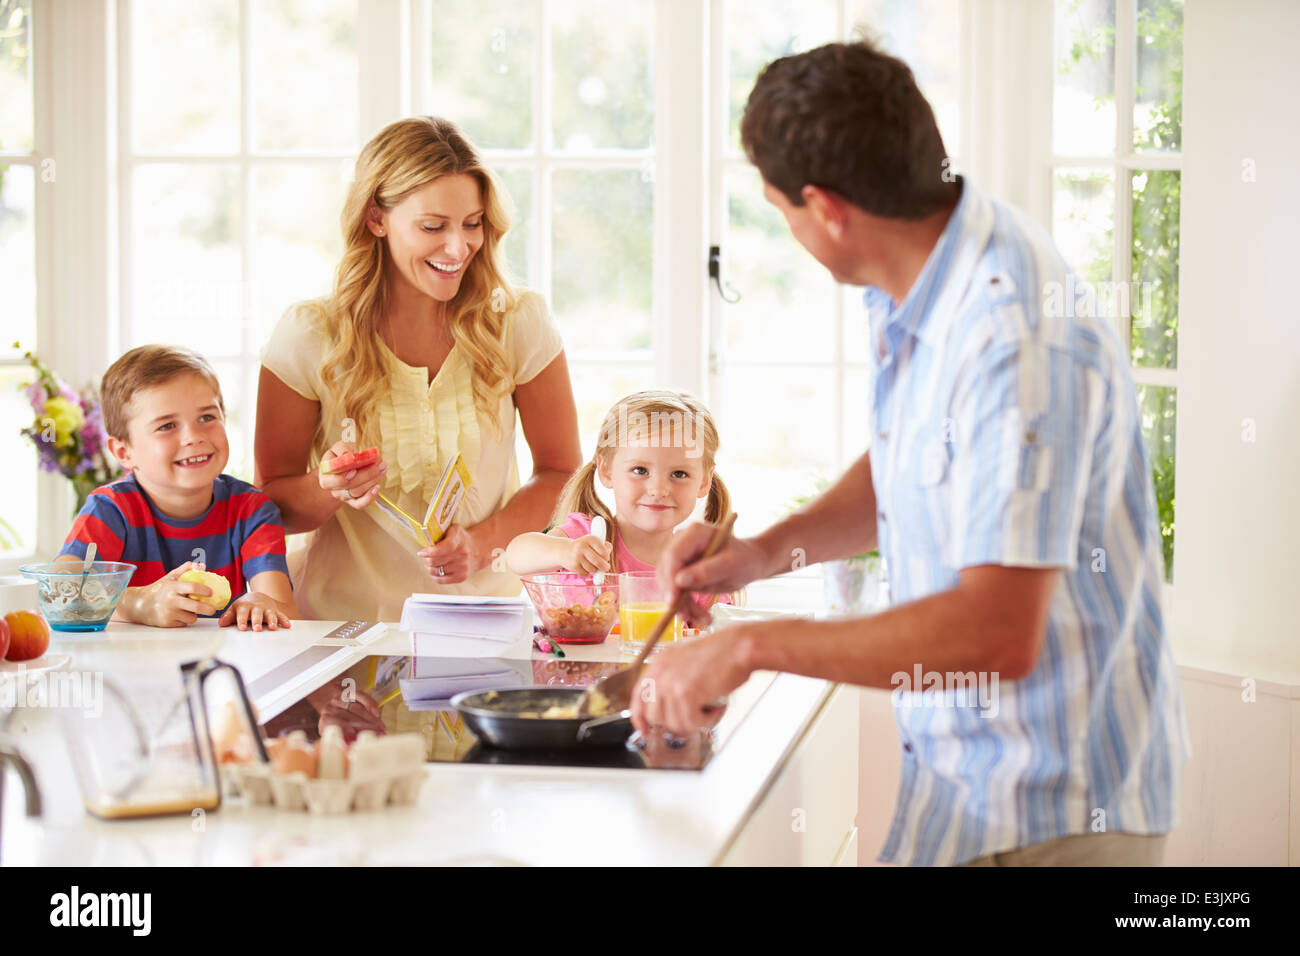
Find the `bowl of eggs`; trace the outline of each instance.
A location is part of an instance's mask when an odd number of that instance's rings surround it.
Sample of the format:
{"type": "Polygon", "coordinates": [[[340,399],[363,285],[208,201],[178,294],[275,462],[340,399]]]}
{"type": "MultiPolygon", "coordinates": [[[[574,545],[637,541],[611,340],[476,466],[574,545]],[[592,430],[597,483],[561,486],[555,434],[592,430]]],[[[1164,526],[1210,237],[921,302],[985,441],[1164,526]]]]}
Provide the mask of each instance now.
{"type": "Polygon", "coordinates": [[[600,644],[607,638],[618,621],[619,611],[619,585],[617,575],[610,574],[599,584],[570,573],[551,573],[522,576],[524,587],[536,609],[546,634],[560,643],[585,644],[600,644]]]}

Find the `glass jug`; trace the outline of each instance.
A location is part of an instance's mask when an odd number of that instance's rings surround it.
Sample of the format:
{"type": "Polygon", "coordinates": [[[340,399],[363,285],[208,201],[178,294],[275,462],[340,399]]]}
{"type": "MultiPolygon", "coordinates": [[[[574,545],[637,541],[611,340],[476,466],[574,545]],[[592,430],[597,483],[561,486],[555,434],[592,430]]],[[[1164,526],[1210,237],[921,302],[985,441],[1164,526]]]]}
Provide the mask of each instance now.
{"type": "Polygon", "coordinates": [[[119,683],[105,676],[102,714],[70,708],[60,710],[63,733],[85,809],[98,817],[111,820],[215,810],[220,806],[221,792],[213,733],[234,714],[254,759],[268,761],[242,678],[235,666],[209,657],[180,664],[181,686],[179,694],[171,697],[152,688],[140,693],[141,704],[148,710],[154,701],[170,702],[154,711],[163,715],[155,721],[147,721],[140,708],[119,683]],[[208,679],[221,672],[227,682],[209,694],[208,679]],[[218,719],[214,722],[214,701],[218,719]]]}

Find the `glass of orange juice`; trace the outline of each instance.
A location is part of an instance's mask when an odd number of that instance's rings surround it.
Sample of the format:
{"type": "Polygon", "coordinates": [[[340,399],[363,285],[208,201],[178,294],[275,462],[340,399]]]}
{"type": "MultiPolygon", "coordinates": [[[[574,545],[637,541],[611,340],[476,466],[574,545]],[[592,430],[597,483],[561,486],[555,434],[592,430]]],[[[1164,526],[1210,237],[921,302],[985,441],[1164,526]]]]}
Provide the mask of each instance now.
{"type": "MultiPolygon", "coordinates": [[[[654,571],[636,571],[619,573],[619,598],[620,644],[624,652],[639,653],[660,618],[670,607],[667,594],[660,588],[654,571]]],[[[677,616],[659,639],[660,644],[676,642],[682,637],[683,627],[681,619],[677,616]]]]}

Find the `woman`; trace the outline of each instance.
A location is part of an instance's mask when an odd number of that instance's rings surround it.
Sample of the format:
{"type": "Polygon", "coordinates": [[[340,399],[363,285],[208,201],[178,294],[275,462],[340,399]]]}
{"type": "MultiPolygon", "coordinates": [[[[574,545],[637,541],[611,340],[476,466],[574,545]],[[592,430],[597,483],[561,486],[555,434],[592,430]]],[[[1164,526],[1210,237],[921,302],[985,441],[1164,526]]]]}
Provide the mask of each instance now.
{"type": "Polygon", "coordinates": [[[575,405],[562,344],[540,295],[514,291],[502,273],[500,244],[508,224],[498,187],[474,149],[450,121],[421,116],[392,123],[367,144],[359,158],[341,219],[346,243],[331,296],[289,308],[262,353],[255,442],[256,483],[278,504],[287,533],[312,532],[288,559],[298,605],[309,619],[397,620],[405,597],[416,591],[489,594],[516,594],[519,585],[499,557],[515,534],[545,526],[567,478],[581,464],[575,405]],[[421,549],[372,505],[380,493],[421,520],[446,464],[459,451],[472,479],[447,535],[433,547],[421,549]],[[382,450],[378,464],[338,476],[322,471],[321,463],[345,451],[376,445],[382,450]],[[534,460],[533,475],[521,489],[514,457],[516,409],[534,460]]]}

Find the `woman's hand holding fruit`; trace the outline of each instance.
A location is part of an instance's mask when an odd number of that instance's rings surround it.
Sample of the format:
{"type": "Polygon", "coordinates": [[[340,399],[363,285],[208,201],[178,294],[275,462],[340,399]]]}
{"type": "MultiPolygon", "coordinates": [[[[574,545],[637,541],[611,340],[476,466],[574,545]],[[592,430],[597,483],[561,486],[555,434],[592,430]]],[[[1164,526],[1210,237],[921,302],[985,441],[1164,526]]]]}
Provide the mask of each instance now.
{"type": "Polygon", "coordinates": [[[318,470],[319,485],[341,502],[357,510],[362,510],[374,501],[379,492],[383,477],[387,469],[387,464],[379,459],[379,449],[375,447],[357,451],[351,443],[339,441],[327,450],[318,470]]]}

